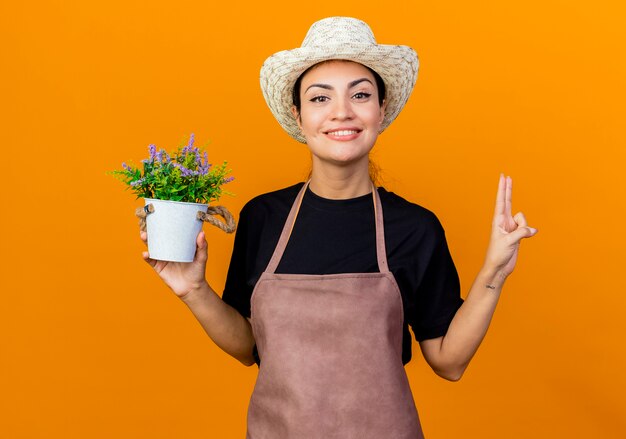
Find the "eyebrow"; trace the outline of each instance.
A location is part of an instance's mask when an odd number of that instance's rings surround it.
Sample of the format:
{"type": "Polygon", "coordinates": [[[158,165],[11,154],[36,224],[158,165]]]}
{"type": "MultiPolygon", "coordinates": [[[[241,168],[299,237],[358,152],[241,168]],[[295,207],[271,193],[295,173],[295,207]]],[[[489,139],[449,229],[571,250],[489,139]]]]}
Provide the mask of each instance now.
{"type": "MultiPolygon", "coordinates": [[[[331,85],[319,83],[316,83],[311,85],[305,90],[305,94],[310,88],[317,87],[329,90],[333,90],[333,88],[331,85]]],[[[361,78],[351,82],[348,84],[348,88],[352,88],[362,82],[368,82],[373,85],[373,83],[367,78],[361,78]]]]}

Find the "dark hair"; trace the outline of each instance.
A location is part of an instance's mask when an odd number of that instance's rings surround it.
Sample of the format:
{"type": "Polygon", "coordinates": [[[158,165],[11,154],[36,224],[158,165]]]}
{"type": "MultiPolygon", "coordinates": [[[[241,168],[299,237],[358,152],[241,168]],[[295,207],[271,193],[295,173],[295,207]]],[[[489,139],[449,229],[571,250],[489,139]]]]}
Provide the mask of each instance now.
{"type": "MultiPolygon", "coordinates": [[[[293,104],[296,108],[298,114],[300,114],[301,105],[300,94],[301,85],[302,79],[310,69],[320,64],[319,63],[310,67],[301,74],[296,81],[294,85],[292,96],[293,104]]],[[[364,66],[372,73],[375,79],[376,84],[378,92],[379,105],[382,106],[384,99],[385,99],[386,89],[384,82],[378,73],[372,69],[367,66],[364,66]]]]}

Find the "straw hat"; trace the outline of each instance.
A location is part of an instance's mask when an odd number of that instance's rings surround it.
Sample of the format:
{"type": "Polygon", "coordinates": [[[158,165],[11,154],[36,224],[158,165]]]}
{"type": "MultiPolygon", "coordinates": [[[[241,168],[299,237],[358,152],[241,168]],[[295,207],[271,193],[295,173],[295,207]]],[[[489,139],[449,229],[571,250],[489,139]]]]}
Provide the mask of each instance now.
{"type": "Polygon", "coordinates": [[[293,88],[298,77],[310,67],[320,62],[333,59],[349,60],[365,65],[380,75],[385,84],[387,105],[384,119],[381,125],[380,133],[396,118],[410,96],[417,77],[419,62],[416,52],[408,46],[377,44],[370,27],[364,21],[347,17],[329,17],[316,22],[311,26],[300,48],[278,52],[268,57],[261,68],[260,77],[261,88],[265,99],[272,113],[289,135],[302,143],[306,142],[291,111],[293,104],[293,88]]]}

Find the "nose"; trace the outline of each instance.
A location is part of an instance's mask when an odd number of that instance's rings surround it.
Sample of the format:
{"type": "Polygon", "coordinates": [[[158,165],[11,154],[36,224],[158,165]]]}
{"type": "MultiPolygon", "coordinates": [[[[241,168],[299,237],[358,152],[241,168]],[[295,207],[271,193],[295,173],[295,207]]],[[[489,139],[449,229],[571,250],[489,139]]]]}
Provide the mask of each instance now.
{"type": "Polygon", "coordinates": [[[349,98],[345,98],[337,97],[334,101],[332,116],[332,120],[348,120],[354,117],[353,112],[349,98]]]}

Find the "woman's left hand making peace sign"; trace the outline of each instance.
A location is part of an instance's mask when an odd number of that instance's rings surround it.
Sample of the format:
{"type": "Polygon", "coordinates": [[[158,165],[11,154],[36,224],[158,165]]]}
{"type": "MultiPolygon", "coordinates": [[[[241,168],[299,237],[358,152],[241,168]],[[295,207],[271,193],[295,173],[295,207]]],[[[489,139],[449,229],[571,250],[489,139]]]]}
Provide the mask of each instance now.
{"type": "Polygon", "coordinates": [[[532,237],[537,233],[537,229],[528,226],[522,211],[513,216],[511,214],[512,186],[512,179],[501,174],[500,176],[490,241],[485,260],[485,266],[496,273],[499,278],[503,280],[512,273],[516,263],[520,241],[525,238],[532,237]]]}

